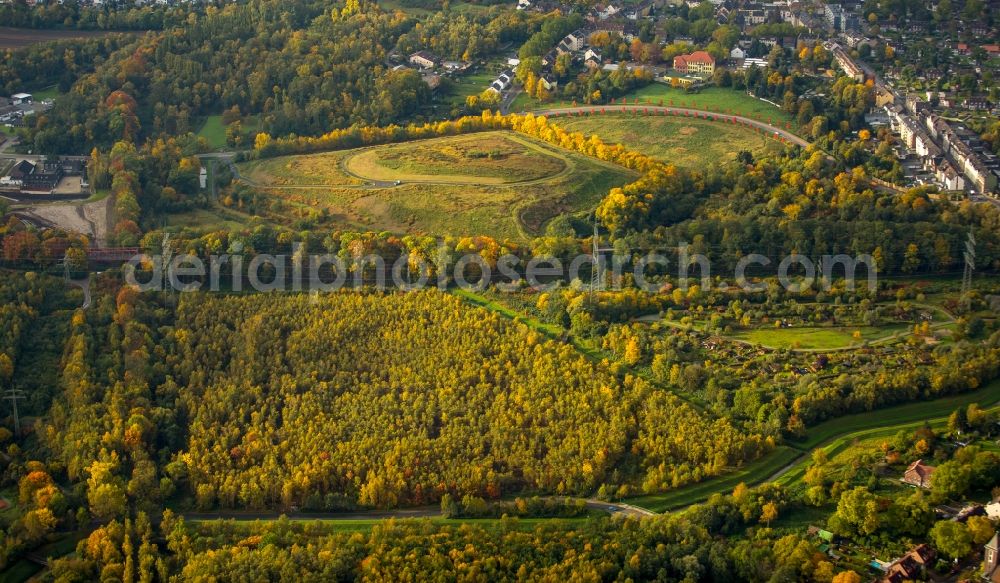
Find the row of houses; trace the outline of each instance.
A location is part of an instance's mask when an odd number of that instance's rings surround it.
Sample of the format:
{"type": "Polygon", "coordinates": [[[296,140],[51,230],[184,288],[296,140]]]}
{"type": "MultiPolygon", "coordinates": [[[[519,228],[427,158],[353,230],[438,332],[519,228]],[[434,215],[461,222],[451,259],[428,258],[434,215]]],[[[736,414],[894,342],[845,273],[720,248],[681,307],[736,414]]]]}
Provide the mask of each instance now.
{"type": "Polygon", "coordinates": [[[933,139],[937,141],[943,151],[958,167],[966,177],[974,189],[982,193],[996,191],[1000,175],[1000,161],[986,148],[977,135],[963,127],[954,127],[947,121],[934,114],[924,116],[925,126],[933,139]]]}
{"type": "Polygon", "coordinates": [[[838,43],[826,43],[825,48],[831,52],[836,62],[846,76],[853,78],[856,81],[861,82],[865,80],[865,72],[846,52],[838,43]]]}
{"type": "Polygon", "coordinates": [[[1000,175],[1000,161],[979,138],[976,134],[961,126],[955,127],[949,122],[919,105],[908,111],[898,104],[884,106],[892,129],[899,134],[901,141],[906,148],[920,157],[924,170],[933,173],[937,181],[947,190],[962,190],[971,189],[983,193],[996,192],[1000,175]]]}

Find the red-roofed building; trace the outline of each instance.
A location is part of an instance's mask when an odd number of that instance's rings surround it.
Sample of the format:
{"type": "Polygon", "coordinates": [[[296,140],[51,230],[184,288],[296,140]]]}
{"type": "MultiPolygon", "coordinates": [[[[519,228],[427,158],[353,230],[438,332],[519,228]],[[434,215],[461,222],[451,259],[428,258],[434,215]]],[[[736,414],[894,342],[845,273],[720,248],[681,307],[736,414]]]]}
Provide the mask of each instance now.
{"type": "Polygon", "coordinates": [[[936,557],[936,552],[925,544],[921,544],[890,565],[885,576],[882,581],[889,583],[902,583],[906,581],[911,581],[923,578],[929,564],[931,564],[936,557]]]}
{"type": "Polygon", "coordinates": [[[696,51],[690,54],[675,56],[673,63],[673,68],[678,71],[688,73],[693,73],[705,75],[712,75],[715,68],[715,60],[711,55],[704,51],[696,51]]]}
{"type": "Polygon", "coordinates": [[[933,466],[929,466],[922,463],[922,460],[917,460],[908,467],[903,476],[902,481],[913,486],[924,488],[930,488],[933,474],[936,468],[933,466]]]}

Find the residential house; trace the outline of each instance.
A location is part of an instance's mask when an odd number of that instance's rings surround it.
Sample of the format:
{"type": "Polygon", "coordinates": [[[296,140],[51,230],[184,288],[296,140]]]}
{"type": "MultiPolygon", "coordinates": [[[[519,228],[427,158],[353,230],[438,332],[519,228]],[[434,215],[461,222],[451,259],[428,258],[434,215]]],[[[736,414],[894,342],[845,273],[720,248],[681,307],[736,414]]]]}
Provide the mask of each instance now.
{"type": "Polygon", "coordinates": [[[501,93],[511,86],[514,76],[512,71],[505,71],[498,76],[490,85],[486,90],[491,90],[497,93],[501,93]]]}
{"type": "Polygon", "coordinates": [[[11,96],[11,101],[13,105],[17,105],[28,104],[32,103],[33,99],[31,94],[25,93],[18,93],[11,96]]]}
{"type": "Polygon", "coordinates": [[[738,46],[733,48],[730,52],[730,59],[735,60],[740,60],[746,58],[746,52],[738,46]]]}
{"type": "Polygon", "coordinates": [[[925,488],[930,488],[935,467],[923,464],[922,460],[917,460],[911,464],[904,473],[901,480],[905,483],[916,487],[925,488]]]}
{"type": "Polygon", "coordinates": [[[964,100],[962,104],[963,108],[971,110],[982,111],[988,111],[990,108],[990,102],[984,97],[969,97],[964,100]]]}
{"type": "Polygon", "coordinates": [[[1000,583],[1000,539],[1000,534],[995,533],[991,540],[984,546],[984,553],[983,576],[984,580],[994,583],[1000,583]]]}
{"type": "Polygon", "coordinates": [[[436,67],[440,60],[434,55],[427,51],[418,51],[409,56],[409,61],[410,63],[424,69],[428,69],[436,67]]]}
{"type": "Polygon", "coordinates": [[[680,72],[710,76],[714,73],[715,67],[715,59],[708,53],[704,51],[696,51],[689,54],[676,56],[673,61],[673,68],[680,72]]]}
{"type": "Polygon", "coordinates": [[[838,44],[831,44],[828,48],[830,49],[837,63],[846,75],[854,79],[859,82],[863,82],[865,78],[864,72],[838,44]]]}
{"type": "Polygon", "coordinates": [[[757,58],[747,58],[743,60],[741,68],[746,69],[753,67],[763,68],[767,68],[769,62],[765,59],[757,58]]]}
{"type": "Polygon", "coordinates": [[[623,10],[619,5],[612,3],[605,5],[598,5],[594,7],[595,15],[601,20],[608,20],[621,12],[623,10]]]}
{"type": "Polygon", "coordinates": [[[557,88],[558,83],[555,79],[551,79],[544,76],[539,77],[537,82],[539,86],[544,87],[546,91],[551,91],[557,88]]]}
{"type": "MultiPolygon", "coordinates": [[[[935,174],[936,180],[947,190],[964,190],[966,182],[963,175],[955,169],[953,165],[945,159],[937,167],[935,174]]],[[[998,518],[1000,518],[1000,508],[998,508],[998,518]]]]}
{"type": "Polygon", "coordinates": [[[886,575],[881,581],[892,583],[901,583],[922,578],[927,569],[927,567],[936,557],[936,553],[932,548],[925,544],[921,544],[899,559],[889,565],[886,575]]]}
{"type": "Polygon", "coordinates": [[[628,20],[637,20],[640,18],[648,18],[652,13],[654,1],[650,0],[643,0],[627,9],[625,15],[628,20]]]}
{"type": "Polygon", "coordinates": [[[634,22],[602,22],[595,25],[593,32],[597,33],[604,32],[610,35],[618,35],[628,42],[630,42],[638,36],[638,28],[634,22]]]}

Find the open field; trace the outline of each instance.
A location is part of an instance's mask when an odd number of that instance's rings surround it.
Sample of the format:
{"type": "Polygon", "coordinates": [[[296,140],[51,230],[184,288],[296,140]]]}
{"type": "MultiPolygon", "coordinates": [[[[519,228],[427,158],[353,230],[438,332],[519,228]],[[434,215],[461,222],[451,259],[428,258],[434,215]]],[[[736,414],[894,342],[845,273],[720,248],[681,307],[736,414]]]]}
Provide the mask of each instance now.
{"type": "Polygon", "coordinates": [[[168,215],[165,227],[186,228],[211,231],[226,230],[236,231],[245,227],[250,217],[244,217],[235,211],[224,209],[209,208],[211,209],[197,209],[181,213],[176,213],[168,215]]]}
{"type": "Polygon", "coordinates": [[[607,143],[618,143],[668,163],[690,167],[702,167],[706,161],[723,162],[733,161],[740,150],[748,150],[756,155],[778,149],[778,143],[745,127],[703,120],[668,117],[615,115],[558,118],[552,122],[570,131],[579,131],[587,135],[596,134],[607,143]]]}
{"type": "Polygon", "coordinates": [[[533,142],[502,132],[487,133],[435,139],[368,149],[344,159],[344,168],[352,174],[365,179],[380,181],[430,181],[455,183],[504,184],[537,180],[550,177],[566,169],[566,162],[533,142]]]}
{"type": "Polygon", "coordinates": [[[524,240],[541,233],[546,222],[557,215],[591,209],[613,188],[633,180],[635,172],[507,132],[487,132],[409,143],[250,162],[240,165],[240,175],[260,191],[283,200],[294,214],[323,211],[333,224],[349,228],[380,229],[401,232],[427,232],[456,235],[481,235],[524,240]],[[477,152],[488,152],[499,148],[506,152],[496,159],[479,158],[477,152]]]}
{"type": "MultiPolygon", "coordinates": [[[[673,106],[736,114],[765,121],[772,119],[774,123],[794,122],[792,116],[782,112],[779,108],[739,91],[727,88],[709,87],[695,93],[688,93],[681,89],[674,88],[662,83],[653,83],[623,96],[631,105],[637,98],[640,104],[648,103],[656,105],[673,106]]],[[[521,94],[515,100],[509,109],[513,112],[571,107],[573,103],[560,100],[542,103],[521,94]]],[[[621,103],[621,97],[615,101],[621,103]]]]}
{"type": "Polygon", "coordinates": [[[207,117],[204,123],[198,132],[197,136],[205,139],[211,147],[217,149],[226,146],[226,129],[223,124],[221,115],[213,115],[207,117]]]}
{"type": "Polygon", "coordinates": [[[61,94],[60,93],[58,86],[54,85],[38,90],[30,91],[35,102],[53,99],[61,94]]]}
{"type": "Polygon", "coordinates": [[[301,156],[290,156],[251,161],[239,165],[240,175],[250,183],[267,187],[290,186],[298,187],[307,186],[356,186],[362,183],[360,179],[350,176],[342,170],[343,160],[357,151],[335,151],[301,156]]]}
{"type": "Polygon", "coordinates": [[[10,28],[12,27],[0,27],[0,49],[17,49],[40,43],[53,41],[99,37],[114,33],[110,31],[53,30],[10,28]]]}
{"type": "MultiPolygon", "coordinates": [[[[207,116],[197,133],[197,136],[205,139],[211,148],[216,149],[221,149],[227,146],[226,139],[226,127],[223,122],[221,113],[215,115],[207,116]]],[[[259,127],[259,118],[255,116],[246,116],[241,120],[242,132],[244,134],[255,132],[259,127]]]]}
{"type": "Polygon", "coordinates": [[[908,328],[904,325],[875,327],[837,327],[763,328],[733,332],[732,338],[772,348],[821,349],[832,349],[845,348],[886,337],[896,333],[905,333],[908,328]],[[860,338],[854,338],[854,332],[860,332],[860,338]]]}

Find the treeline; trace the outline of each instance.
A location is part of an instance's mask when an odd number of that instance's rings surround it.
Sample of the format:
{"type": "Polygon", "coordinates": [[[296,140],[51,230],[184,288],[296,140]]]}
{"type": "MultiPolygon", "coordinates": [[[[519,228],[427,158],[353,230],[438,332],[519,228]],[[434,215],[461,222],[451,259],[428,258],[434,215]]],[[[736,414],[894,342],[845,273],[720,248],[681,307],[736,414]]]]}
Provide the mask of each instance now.
{"type": "Polygon", "coordinates": [[[971,226],[977,237],[977,264],[991,268],[1000,267],[1000,240],[995,236],[1000,226],[1000,213],[995,207],[964,202],[957,204],[931,196],[927,189],[919,188],[900,194],[873,187],[861,166],[848,171],[813,146],[801,151],[788,151],[781,157],[744,161],[700,173],[676,172],[692,186],[677,185],[678,179],[665,182],[665,189],[637,188],[635,183],[613,191],[600,204],[596,212],[615,237],[623,239],[633,251],[671,249],[688,242],[692,252],[707,255],[716,273],[732,273],[740,259],[751,252],[766,256],[773,266],[794,251],[817,262],[822,255],[847,254],[853,257],[870,254],[880,273],[952,272],[961,267],[962,247],[971,226]]]}
{"type": "MultiPolygon", "coordinates": [[[[302,523],[282,519],[268,523],[240,523],[224,521],[190,524],[168,511],[156,528],[145,515],[100,527],[78,545],[77,557],[55,560],[51,574],[62,579],[92,579],[101,574],[127,580],[166,581],[170,578],[293,581],[417,580],[472,577],[496,581],[533,580],[597,580],[613,577],[635,580],[731,581],[806,580],[829,583],[837,577],[837,568],[812,542],[797,534],[781,536],[766,528],[788,504],[785,492],[772,487],[751,491],[741,486],[730,496],[720,496],[690,512],[637,520],[596,519],[575,523],[553,522],[531,528],[514,518],[502,518],[496,531],[477,525],[435,525],[427,521],[386,522],[365,533],[343,533],[328,523],[302,523]],[[751,527],[755,536],[737,537],[731,535],[751,527]]],[[[846,582],[861,580],[849,575],[835,580],[846,582]]]]}
{"type": "MultiPolygon", "coordinates": [[[[45,88],[57,84],[61,92],[68,92],[76,81],[83,75],[93,71],[94,66],[116,52],[136,42],[135,36],[126,34],[114,34],[100,38],[65,40],[34,45],[16,50],[8,50],[0,51],[0,93],[6,96],[19,92],[45,88]]],[[[2,4],[1,9],[12,4],[2,4]]]]}
{"type": "MultiPolygon", "coordinates": [[[[430,88],[412,68],[394,72],[387,64],[390,54],[428,48],[447,58],[474,60],[495,51],[499,45],[524,39],[538,21],[515,11],[493,11],[477,16],[447,13],[422,21],[399,12],[387,15],[374,4],[352,2],[334,6],[307,0],[289,2],[254,0],[248,3],[233,3],[186,16],[183,24],[165,31],[148,33],[135,42],[103,55],[92,74],[63,75],[73,96],[56,100],[56,107],[38,118],[31,129],[36,150],[51,153],[75,152],[97,146],[106,148],[122,138],[140,143],[144,138],[182,135],[194,129],[194,120],[237,107],[242,114],[257,116],[262,131],[275,135],[315,135],[356,124],[381,126],[417,117],[431,98],[430,88]],[[135,103],[133,127],[122,125],[114,104],[107,103],[111,95],[124,95],[135,103]]],[[[7,84],[33,76],[30,61],[14,60],[0,82],[7,84]]]]}
{"type": "Polygon", "coordinates": [[[153,5],[139,6],[118,6],[110,4],[95,6],[82,4],[72,0],[63,2],[29,4],[25,2],[14,1],[0,5],[0,21],[5,26],[24,28],[68,30],[133,30],[137,31],[160,30],[184,24],[192,11],[202,12],[205,6],[220,6],[224,3],[193,3],[174,6],[153,5]]]}
{"type": "Polygon", "coordinates": [[[569,518],[585,516],[589,511],[585,500],[572,498],[542,498],[537,496],[529,498],[518,497],[511,501],[504,500],[489,502],[480,497],[465,495],[458,501],[450,494],[446,493],[442,496],[440,504],[442,516],[446,518],[481,518],[526,517],[569,518]]]}

